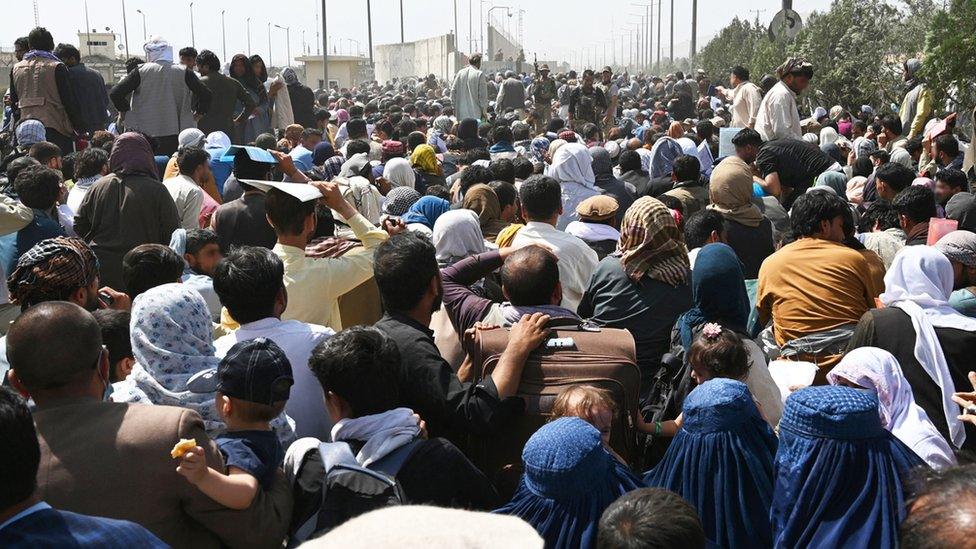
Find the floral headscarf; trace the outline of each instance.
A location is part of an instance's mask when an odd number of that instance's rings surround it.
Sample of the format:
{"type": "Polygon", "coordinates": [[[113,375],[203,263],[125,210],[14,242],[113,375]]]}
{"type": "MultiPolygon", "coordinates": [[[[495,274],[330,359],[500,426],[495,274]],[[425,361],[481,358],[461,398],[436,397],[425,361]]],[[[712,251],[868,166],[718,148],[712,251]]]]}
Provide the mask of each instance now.
{"type": "Polygon", "coordinates": [[[687,283],[690,265],[682,234],[668,208],[659,200],[646,196],[637,200],[626,212],[622,223],[621,234],[616,253],[619,257],[626,273],[633,281],[639,281],[645,274],[651,278],[676,286],[687,283]]]}
{"type": "Polygon", "coordinates": [[[213,393],[193,393],[186,389],[187,382],[194,374],[218,367],[219,360],[215,355],[211,317],[205,301],[198,292],[183,284],[171,283],[150,289],[137,297],[132,306],[130,326],[132,349],[136,364],[128,378],[116,385],[112,397],[114,401],[176,406],[192,409],[200,414],[208,431],[222,428],[222,423],[216,412],[213,393]]]}

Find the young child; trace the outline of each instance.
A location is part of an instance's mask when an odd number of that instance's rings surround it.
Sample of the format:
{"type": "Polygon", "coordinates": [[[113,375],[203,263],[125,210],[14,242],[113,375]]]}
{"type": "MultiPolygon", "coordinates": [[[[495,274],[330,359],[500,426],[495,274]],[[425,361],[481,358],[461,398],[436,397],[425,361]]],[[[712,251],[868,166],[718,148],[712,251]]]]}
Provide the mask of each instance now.
{"type": "Polygon", "coordinates": [[[111,309],[99,309],[92,313],[101,328],[102,340],[108,351],[110,368],[109,375],[109,382],[116,383],[125,380],[131,372],[135,363],[131,345],[129,325],[130,321],[130,312],[111,309]]]}
{"type": "Polygon", "coordinates": [[[616,405],[609,391],[589,385],[573,385],[562,391],[555,400],[551,412],[552,419],[563,417],[578,417],[585,420],[600,431],[605,445],[609,446],[609,440],[612,428],[612,423],[617,411],[616,405]]]}
{"type": "Polygon", "coordinates": [[[590,385],[573,385],[564,390],[557,396],[550,414],[552,419],[563,417],[578,417],[588,422],[600,431],[604,445],[608,451],[620,461],[625,462],[610,446],[610,439],[613,421],[617,414],[617,407],[610,392],[590,385]]]}
{"type": "MultiPolygon", "coordinates": [[[[726,378],[744,381],[749,370],[750,365],[748,353],[739,335],[715,323],[706,323],[690,348],[688,354],[688,361],[691,368],[691,376],[697,385],[715,378],[726,378]]],[[[680,413],[675,420],[647,423],[640,417],[638,425],[639,431],[657,436],[673,437],[683,424],[683,418],[680,413]]]]}
{"type": "Polygon", "coordinates": [[[198,446],[181,456],[177,471],[213,500],[231,509],[245,509],[249,507],[259,488],[269,489],[276,470],[282,465],[284,451],[268,423],[284,410],[293,381],[291,366],[284,352],[271,340],[263,338],[236,343],[220,362],[215,374],[211,371],[200,374],[188,381],[188,389],[195,392],[216,392],[215,404],[227,428],[226,432],[214,439],[225,460],[226,471],[218,471],[208,466],[203,448],[198,446]]]}

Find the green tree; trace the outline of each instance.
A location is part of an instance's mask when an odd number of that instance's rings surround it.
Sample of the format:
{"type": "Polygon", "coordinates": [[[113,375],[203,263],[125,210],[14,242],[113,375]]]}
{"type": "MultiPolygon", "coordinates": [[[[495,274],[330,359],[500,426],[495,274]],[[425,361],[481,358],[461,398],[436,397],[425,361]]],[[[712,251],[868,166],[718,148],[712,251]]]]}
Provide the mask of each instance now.
{"type": "Polygon", "coordinates": [[[939,100],[948,100],[965,114],[970,113],[976,104],[976,89],[974,89],[974,77],[976,77],[976,0],[953,0],[948,11],[937,10],[926,38],[923,74],[930,88],[939,100]]]}

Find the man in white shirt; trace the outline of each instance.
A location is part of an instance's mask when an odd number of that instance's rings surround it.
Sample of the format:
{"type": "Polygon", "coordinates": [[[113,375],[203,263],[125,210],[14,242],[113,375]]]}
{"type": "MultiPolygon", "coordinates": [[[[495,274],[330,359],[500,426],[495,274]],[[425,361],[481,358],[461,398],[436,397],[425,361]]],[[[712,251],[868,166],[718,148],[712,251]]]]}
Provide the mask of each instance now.
{"type": "Polygon", "coordinates": [[[162,182],[175,202],[180,218],[180,226],[187,230],[201,227],[199,218],[204,201],[204,192],[200,186],[207,178],[212,177],[210,169],[210,156],[204,149],[197,147],[185,147],[178,152],[177,161],[180,174],[162,182]]]}
{"type": "Polygon", "coordinates": [[[555,228],[562,211],[561,192],[559,182],[548,176],[537,175],[529,178],[520,186],[519,195],[523,217],[528,221],[525,227],[520,230],[513,242],[513,247],[517,248],[533,244],[538,244],[552,251],[558,259],[559,275],[563,293],[561,306],[575,312],[581,300],[590,278],[598,263],[598,254],[581,239],[555,228]]]}
{"type": "Polygon", "coordinates": [[[241,325],[238,330],[215,341],[216,356],[223,357],[235,343],[262,337],[272,340],[284,351],[291,364],[294,381],[285,411],[295,422],[295,432],[298,437],[313,437],[328,440],[333,423],[326,409],[321,386],[309,368],[309,359],[315,347],[333,335],[334,331],[324,326],[292,320],[282,320],[281,316],[288,306],[289,296],[284,284],[284,266],[280,258],[267,248],[243,246],[234,249],[217,267],[214,273],[214,288],[230,314],[241,325]]]}
{"type": "Polygon", "coordinates": [[[803,134],[799,117],[797,102],[797,95],[803,92],[809,85],[814,73],[813,66],[801,58],[790,58],[776,70],[780,80],[767,94],[763,99],[759,107],[759,111],[756,117],[755,128],[760,134],[764,141],[786,138],[802,139],[803,134]]]}
{"type": "Polygon", "coordinates": [[[761,89],[749,80],[750,74],[749,69],[737,65],[731,69],[730,82],[734,89],[728,90],[722,87],[716,88],[724,98],[732,102],[732,116],[731,127],[736,128],[755,127],[756,120],[763,97],[761,89]]]}

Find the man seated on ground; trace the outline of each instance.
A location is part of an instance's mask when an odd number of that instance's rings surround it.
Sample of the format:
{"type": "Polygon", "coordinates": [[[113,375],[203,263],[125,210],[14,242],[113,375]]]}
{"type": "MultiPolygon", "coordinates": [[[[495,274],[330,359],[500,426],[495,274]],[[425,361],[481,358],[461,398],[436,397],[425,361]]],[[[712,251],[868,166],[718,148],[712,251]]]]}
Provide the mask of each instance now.
{"type": "MultiPolygon", "coordinates": [[[[403,399],[400,374],[401,357],[393,340],[377,328],[357,326],[343,331],[317,346],[308,364],[316,376],[328,411],[337,420],[330,440],[348,444],[357,461],[368,468],[382,467],[385,458],[396,459],[405,451],[406,457],[395,478],[410,504],[489,510],[498,505],[498,496],[487,479],[454,444],[442,438],[425,439],[412,411],[402,406],[403,399]]],[[[301,463],[300,467],[288,467],[299,472],[295,485],[301,487],[295,495],[294,523],[301,524],[314,515],[322,501],[321,486],[324,475],[321,453],[303,447],[303,441],[298,441],[286,458],[286,464],[301,463]]],[[[342,508],[337,515],[352,511],[342,508]]]]}
{"type": "Polygon", "coordinates": [[[689,252],[690,269],[694,269],[695,261],[701,248],[710,243],[727,243],[727,233],[724,216],[720,212],[710,209],[704,209],[686,218],[684,229],[685,242],[689,252]]]}
{"type": "Polygon", "coordinates": [[[0,455],[0,470],[2,474],[4,490],[0,499],[0,547],[116,547],[121,546],[162,548],[169,547],[140,525],[129,522],[89,516],[54,509],[36,494],[38,469],[40,461],[40,448],[33,419],[25,401],[8,389],[0,386],[0,437],[8,447],[0,455]]]}
{"type": "Polygon", "coordinates": [[[754,164],[754,172],[758,173],[759,183],[767,195],[776,196],[788,209],[796,198],[807,190],[821,173],[830,170],[840,170],[841,166],[836,161],[817,146],[798,139],[787,138],[764,142],[757,131],[750,128],[744,128],[732,140],[736,150],[736,155],[747,163],[754,164]]]}
{"type": "Polygon", "coordinates": [[[582,240],[570,234],[556,229],[556,225],[563,212],[560,184],[553,178],[546,176],[533,176],[524,182],[520,189],[519,194],[523,217],[527,222],[525,227],[520,230],[513,242],[513,247],[519,248],[531,244],[539,244],[551,250],[559,259],[560,280],[563,293],[562,306],[575,312],[598,262],[598,254],[582,240]]]}
{"type": "Polygon", "coordinates": [[[162,183],[168,190],[176,205],[180,218],[180,226],[187,230],[208,226],[210,218],[219,205],[202,188],[203,183],[213,177],[210,168],[210,155],[204,149],[197,147],[185,147],[178,152],[176,161],[179,168],[179,175],[165,179],[162,183]]]}
{"type": "Polygon", "coordinates": [[[895,196],[905,189],[911,186],[914,179],[914,173],[912,170],[894,162],[890,162],[879,166],[875,172],[875,179],[876,191],[879,198],[893,203],[895,196]]]}
{"type": "Polygon", "coordinates": [[[123,261],[123,281],[126,292],[132,300],[148,290],[161,285],[180,281],[184,270],[184,261],[170,247],[159,244],[144,244],[134,248],[125,254],[123,261]]]}
{"type": "Polygon", "coordinates": [[[261,180],[270,180],[270,174],[276,163],[276,159],[268,152],[255,147],[237,147],[229,149],[226,158],[233,158],[234,166],[233,173],[225,183],[223,197],[224,202],[215,212],[212,218],[211,227],[218,236],[221,250],[226,253],[234,246],[248,245],[272,248],[275,244],[276,238],[275,233],[266,216],[265,192],[239,181],[244,179],[261,180]]]}
{"type": "Polygon", "coordinates": [[[312,158],[312,154],[315,148],[323,139],[323,131],[313,128],[305,128],[301,134],[301,141],[296,147],[291,150],[289,154],[292,158],[296,167],[302,171],[307,171],[312,169],[313,165],[312,158]]]}
{"type": "Polygon", "coordinates": [[[178,249],[180,242],[176,234],[182,231],[177,230],[169,246],[181,255],[185,263],[180,281],[198,291],[205,300],[214,322],[219,322],[222,308],[221,302],[214,290],[212,276],[217,265],[223,257],[219,245],[218,237],[212,230],[206,229],[185,230],[182,249],[178,249]]]}
{"type": "Polygon", "coordinates": [[[906,188],[897,194],[892,202],[892,206],[898,215],[900,226],[907,236],[906,246],[923,245],[927,243],[930,219],[937,217],[937,211],[933,192],[928,187],[912,185],[906,188]]]}
{"type": "Polygon", "coordinates": [[[935,192],[936,198],[939,204],[944,207],[952,197],[959,193],[968,191],[969,187],[966,174],[959,169],[949,168],[944,168],[935,173],[935,192]]]}
{"type": "Polygon", "coordinates": [[[858,321],[867,310],[875,306],[875,299],[884,289],[883,280],[873,277],[867,261],[861,253],[844,245],[844,217],[849,207],[845,201],[832,193],[814,192],[801,195],[791,210],[791,226],[797,240],[783,247],[764,261],[759,271],[756,304],[759,314],[759,328],[772,322],[772,334],[782,358],[816,363],[820,367],[815,382],[824,383],[826,372],[840,359],[858,321]]]}
{"type": "Polygon", "coordinates": [[[620,239],[619,224],[619,205],[613,197],[598,194],[583,201],[575,208],[580,220],[570,222],[567,226],[565,232],[581,239],[598,254],[598,261],[614,252],[620,239]]]}
{"type": "MultiPolygon", "coordinates": [[[[23,255],[6,281],[11,303],[19,307],[21,313],[38,304],[49,301],[68,301],[91,311],[106,307],[118,310],[130,310],[131,304],[130,296],[107,287],[99,287],[99,264],[94,252],[80,238],[60,237],[40,242],[23,255]]],[[[0,384],[2,384],[9,368],[6,351],[6,336],[0,339],[0,384]]]]}
{"type": "Polygon", "coordinates": [[[286,414],[295,421],[295,432],[298,437],[314,437],[327,440],[333,423],[325,407],[321,388],[308,367],[309,359],[315,346],[335,333],[324,326],[280,319],[288,304],[288,295],[284,280],[284,265],[279,257],[266,248],[245,246],[236,248],[216,266],[213,276],[213,287],[230,314],[240,325],[239,329],[214,341],[215,355],[222,358],[236,343],[262,337],[272,340],[283,350],[292,366],[294,381],[285,409],[286,414]]]}
{"type": "Polygon", "coordinates": [[[862,215],[859,221],[859,239],[866,248],[876,253],[880,256],[887,270],[895,256],[905,245],[907,236],[901,225],[898,213],[887,200],[879,200],[872,203],[862,215]]]}
{"type": "MultiPolygon", "coordinates": [[[[379,244],[388,238],[387,232],[377,228],[343,198],[338,184],[331,182],[311,182],[321,192],[323,205],[338,213],[363,246],[335,258],[307,258],[304,251],[315,233],[317,221],[315,212],[317,200],[303,201],[274,187],[267,192],[267,217],[274,228],[278,240],[272,251],[284,262],[284,280],[292,299],[282,317],[321,325],[337,330],[342,328],[337,299],[369,279],[373,271],[373,252],[379,244]]],[[[398,230],[403,226],[389,220],[391,230],[398,230]]]]}
{"type": "Polygon", "coordinates": [[[442,270],[441,274],[444,294],[443,303],[459,335],[463,334],[480,322],[488,326],[513,326],[524,314],[543,313],[554,319],[579,319],[576,313],[559,306],[562,294],[559,282],[558,260],[554,254],[539,246],[531,245],[520,249],[505,248],[476,255],[460,261],[442,270]],[[502,291],[507,301],[503,303],[496,303],[479,295],[470,287],[478,281],[500,268],[502,291]]]}
{"type": "Polygon", "coordinates": [[[102,401],[109,386],[108,354],[103,349],[99,325],[90,313],[72,303],[50,302],[37,305],[21,315],[8,332],[7,343],[11,386],[37,403],[34,417],[41,449],[41,471],[36,494],[56,508],[108,518],[128,520],[141,524],[166,543],[175,547],[268,546],[279,544],[284,536],[291,510],[290,490],[279,473],[271,490],[259,492],[249,509],[242,511],[225,510],[179,476],[169,452],[180,439],[192,439],[207,452],[207,462],[222,468],[222,455],[206,433],[199,414],[183,408],[102,401]],[[41,341],[58,341],[58,345],[37,345],[41,341]]]}
{"type": "Polygon", "coordinates": [[[689,217],[709,204],[709,190],[703,183],[701,179],[701,167],[698,157],[687,155],[678,157],[674,162],[672,172],[673,189],[663,194],[679,199],[682,203],[684,216],[689,217]]]}
{"type": "Polygon", "coordinates": [[[513,326],[508,346],[491,374],[478,383],[462,383],[438,351],[429,326],[434,312],[440,308],[444,292],[433,245],[425,237],[410,232],[394,236],[377,249],[375,263],[375,275],[385,314],[375,326],[393,339],[399,350],[402,361],[400,405],[411,408],[425,420],[433,436],[449,435],[486,434],[499,429],[523,410],[524,402],[515,396],[524,364],[528,356],[544,339],[547,332],[545,325],[549,317],[538,313],[522,318],[513,326]]]}
{"type": "Polygon", "coordinates": [[[33,219],[24,227],[15,233],[0,237],[0,255],[4,272],[12,273],[20,257],[41,240],[67,235],[54,212],[55,205],[61,193],[61,176],[59,172],[41,165],[32,165],[21,170],[13,182],[13,186],[23,205],[32,209],[33,219]]]}

